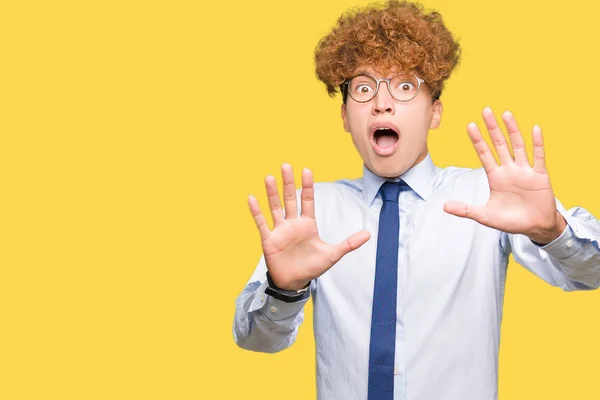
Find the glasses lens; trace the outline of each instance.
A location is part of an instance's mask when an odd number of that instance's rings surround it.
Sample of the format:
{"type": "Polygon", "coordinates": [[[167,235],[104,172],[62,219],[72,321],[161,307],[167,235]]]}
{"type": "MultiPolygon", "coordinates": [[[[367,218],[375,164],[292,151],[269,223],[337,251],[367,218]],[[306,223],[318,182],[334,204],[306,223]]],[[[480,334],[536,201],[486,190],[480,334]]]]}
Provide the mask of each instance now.
{"type": "Polygon", "coordinates": [[[372,78],[368,76],[360,75],[353,78],[352,79],[349,84],[349,93],[352,98],[356,101],[363,102],[370,100],[374,95],[377,86],[377,82],[372,78]]]}
{"type": "Polygon", "coordinates": [[[409,75],[402,74],[394,76],[391,80],[390,85],[390,89],[393,95],[397,100],[402,101],[408,101],[412,99],[417,95],[419,87],[419,83],[416,77],[409,75]]]}

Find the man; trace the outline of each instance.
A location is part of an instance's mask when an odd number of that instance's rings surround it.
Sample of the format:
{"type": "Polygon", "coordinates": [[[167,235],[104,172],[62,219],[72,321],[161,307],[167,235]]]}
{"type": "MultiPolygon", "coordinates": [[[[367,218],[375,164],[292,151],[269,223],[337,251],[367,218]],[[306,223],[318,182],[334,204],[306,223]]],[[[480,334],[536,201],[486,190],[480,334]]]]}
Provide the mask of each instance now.
{"type": "Polygon", "coordinates": [[[594,289],[600,287],[600,222],[581,207],[567,210],[555,199],[545,165],[542,132],[536,125],[533,130],[533,164],[529,160],[522,136],[514,118],[508,111],[501,116],[509,136],[512,153],[491,109],[484,109],[483,117],[498,157],[499,164],[474,123],[466,128],[482,163],[482,169],[438,168],[433,165],[427,147],[427,132],[440,126],[443,109],[440,97],[444,83],[460,59],[460,49],[437,12],[426,13],[416,4],[392,1],[381,7],[369,7],[343,16],[331,33],[321,40],[316,51],[317,74],[332,95],[338,87],[343,95],[342,120],[365,164],[362,179],[313,184],[312,171],[303,170],[299,203],[291,166],[282,165],[283,206],[272,175],[265,180],[274,227],[270,230],[254,196],[247,200],[262,239],[263,257],[238,300],[233,333],[238,346],[255,351],[276,352],[291,346],[303,319],[303,306],[312,296],[317,357],[317,390],[319,399],[420,400],[450,399],[463,400],[496,399],[500,326],[507,264],[511,251],[515,260],[547,282],[568,291],[594,289]]]}

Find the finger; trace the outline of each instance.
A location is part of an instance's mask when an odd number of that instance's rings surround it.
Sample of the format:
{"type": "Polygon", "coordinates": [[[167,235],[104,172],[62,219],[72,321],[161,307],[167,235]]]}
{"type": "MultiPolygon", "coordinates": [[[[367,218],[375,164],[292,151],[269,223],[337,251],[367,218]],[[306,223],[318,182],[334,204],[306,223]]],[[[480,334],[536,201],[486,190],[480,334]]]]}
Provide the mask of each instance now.
{"type": "Polygon", "coordinates": [[[301,214],[306,217],[315,218],[314,199],[313,177],[311,169],[304,168],[302,174],[302,180],[301,203],[301,214]]]}
{"type": "Polygon", "coordinates": [[[333,266],[336,263],[345,255],[349,252],[354,250],[360,247],[370,239],[370,234],[367,230],[363,230],[352,235],[344,241],[334,246],[333,248],[331,257],[333,266]]]}
{"type": "Polygon", "coordinates": [[[545,151],[544,150],[543,135],[541,129],[538,125],[535,125],[532,131],[533,143],[533,159],[534,157],[533,167],[536,172],[542,173],[546,173],[545,151]]]}
{"type": "Polygon", "coordinates": [[[498,165],[489,147],[483,138],[476,124],[472,122],[467,126],[468,134],[479,157],[482,165],[488,174],[493,170],[498,167],[498,165]]]}
{"type": "Polygon", "coordinates": [[[482,113],[485,125],[490,135],[490,137],[498,155],[501,164],[506,165],[513,163],[514,160],[507,143],[504,134],[498,125],[497,121],[493,112],[490,107],[485,107],[482,113]]]}
{"type": "Polygon", "coordinates": [[[288,163],[284,163],[281,168],[282,172],[283,186],[283,196],[285,209],[285,213],[286,219],[289,218],[293,219],[298,217],[297,206],[297,201],[295,183],[294,179],[292,166],[288,163]]]}
{"type": "Polygon", "coordinates": [[[485,211],[485,206],[476,206],[469,204],[461,202],[453,201],[444,203],[444,211],[448,213],[459,217],[471,219],[486,226],[489,226],[490,221],[489,217],[485,211]]]}
{"type": "Polygon", "coordinates": [[[248,203],[250,210],[260,234],[262,242],[269,237],[271,233],[266,220],[261,211],[257,200],[254,196],[250,195],[248,199],[248,203]]]}
{"type": "Polygon", "coordinates": [[[280,200],[275,178],[270,175],[265,178],[265,184],[268,200],[269,205],[271,212],[274,227],[281,225],[284,221],[283,211],[280,200]]]}
{"type": "Polygon", "coordinates": [[[515,118],[511,112],[507,111],[502,115],[503,121],[507,129],[516,164],[520,166],[530,166],[529,162],[524,141],[515,118]]]}

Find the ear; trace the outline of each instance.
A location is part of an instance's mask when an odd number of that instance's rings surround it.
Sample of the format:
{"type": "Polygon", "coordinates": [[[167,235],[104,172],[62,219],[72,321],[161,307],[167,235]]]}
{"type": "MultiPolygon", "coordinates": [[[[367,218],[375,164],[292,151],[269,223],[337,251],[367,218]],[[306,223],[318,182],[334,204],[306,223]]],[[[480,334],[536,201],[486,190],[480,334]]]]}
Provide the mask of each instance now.
{"type": "Polygon", "coordinates": [[[343,122],[344,129],[346,132],[350,132],[347,121],[347,113],[346,104],[342,104],[341,109],[341,115],[343,122]]]}
{"type": "Polygon", "coordinates": [[[441,122],[441,118],[443,111],[443,106],[440,100],[435,100],[432,106],[433,110],[432,118],[431,121],[430,125],[430,129],[436,129],[440,126],[441,122]]]}

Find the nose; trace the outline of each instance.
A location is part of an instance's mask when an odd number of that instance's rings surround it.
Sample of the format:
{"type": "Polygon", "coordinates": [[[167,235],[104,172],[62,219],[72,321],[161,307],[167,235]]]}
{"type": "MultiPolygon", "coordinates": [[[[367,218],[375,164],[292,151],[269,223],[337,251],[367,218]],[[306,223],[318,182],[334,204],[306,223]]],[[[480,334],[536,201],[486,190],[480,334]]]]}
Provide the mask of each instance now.
{"type": "Polygon", "coordinates": [[[381,82],[377,94],[373,100],[373,106],[372,110],[374,115],[384,113],[388,113],[392,115],[395,113],[395,100],[391,95],[389,89],[389,82],[381,82]]]}

